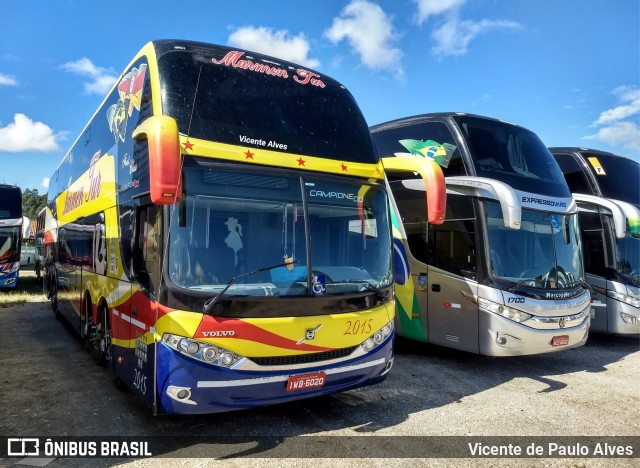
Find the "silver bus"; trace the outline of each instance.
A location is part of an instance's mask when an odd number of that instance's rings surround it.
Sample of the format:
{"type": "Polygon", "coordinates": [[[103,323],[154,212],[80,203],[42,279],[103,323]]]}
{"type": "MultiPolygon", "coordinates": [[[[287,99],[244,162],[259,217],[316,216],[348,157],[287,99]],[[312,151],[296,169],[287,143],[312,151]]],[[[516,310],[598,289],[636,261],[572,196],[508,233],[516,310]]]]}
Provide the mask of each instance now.
{"type": "Polygon", "coordinates": [[[395,214],[393,221],[397,306],[396,329],[399,336],[484,355],[505,356],[547,353],[581,346],[586,342],[590,323],[590,293],[585,282],[576,204],[557,164],[540,139],[530,130],[500,120],[462,113],[438,113],[409,117],[377,125],[370,129],[379,157],[430,157],[441,164],[446,178],[447,201],[445,220],[441,225],[420,222],[418,214],[424,205],[424,189],[417,179],[390,178],[395,214]]]}
{"type": "Polygon", "coordinates": [[[577,147],[555,147],[550,149],[560,166],[570,189],[573,193],[578,205],[586,275],[586,280],[592,289],[592,331],[615,334],[640,334],[640,164],[630,159],[607,152],[577,147]]]}

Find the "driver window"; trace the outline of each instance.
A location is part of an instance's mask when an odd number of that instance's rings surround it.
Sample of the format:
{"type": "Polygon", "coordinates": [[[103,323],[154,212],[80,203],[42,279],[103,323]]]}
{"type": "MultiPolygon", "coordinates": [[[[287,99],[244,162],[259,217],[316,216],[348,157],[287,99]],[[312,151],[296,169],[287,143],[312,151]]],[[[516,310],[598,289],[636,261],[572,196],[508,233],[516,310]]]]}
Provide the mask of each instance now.
{"type": "Polygon", "coordinates": [[[444,223],[440,225],[429,225],[429,240],[427,252],[427,259],[429,264],[454,274],[477,281],[475,229],[475,216],[472,198],[453,194],[447,194],[447,212],[444,223]]]}
{"type": "Polygon", "coordinates": [[[143,207],[138,210],[137,225],[138,230],[136,260],[134,263],[135,274],[141,285],[149,290],[150,292],[155,293],[160,281],[160,256],[162,241],[162,230],[158,207],[151,205],[152,206],[143,207]]]}

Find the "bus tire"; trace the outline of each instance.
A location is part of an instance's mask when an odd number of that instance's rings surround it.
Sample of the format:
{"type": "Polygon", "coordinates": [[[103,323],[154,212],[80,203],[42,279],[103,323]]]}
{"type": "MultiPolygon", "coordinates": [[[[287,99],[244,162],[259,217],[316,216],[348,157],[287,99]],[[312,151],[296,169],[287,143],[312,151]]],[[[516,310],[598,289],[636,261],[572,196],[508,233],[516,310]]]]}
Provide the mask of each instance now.
{"type": "Polygon", "coordinates": [[[49,284],[48,297],[50,298],[51,304],[52,309],[56,318],[57,319],[61,319],[61,315],[58,306],[58,302],[57,279],[57,274],[54,270],[50,275],[49,280],[49,284]]]}
{"type": "Polygon", "coordinates": [[[91,355],[93,359],[98,365],[103,366],[107,363],[107,359],[110,352],[110,328],[108,320],[108,309],[105,303],[99,306],[99,321],[94,328],[94,333],[92,333],[91,348],[91,355]]]}
{"type": "Polygon", "coordinates": [[[91,299],[89,295],[86,295],[84,302],[84,318],[82,321],[80,328],[80,335],[84,350],[89,352],[92,350],[92,346],[91,339],[93,333],[92,328],[92,304],[91,299]]]}
{"type": "Polygon", "coordinates": [[[58,298],[57,291],[56,291],[52,293],[51,298],[51,306],[54,313],[56,319],[60,320],[61,318],[62,317],[58,307],[58,298]]]}

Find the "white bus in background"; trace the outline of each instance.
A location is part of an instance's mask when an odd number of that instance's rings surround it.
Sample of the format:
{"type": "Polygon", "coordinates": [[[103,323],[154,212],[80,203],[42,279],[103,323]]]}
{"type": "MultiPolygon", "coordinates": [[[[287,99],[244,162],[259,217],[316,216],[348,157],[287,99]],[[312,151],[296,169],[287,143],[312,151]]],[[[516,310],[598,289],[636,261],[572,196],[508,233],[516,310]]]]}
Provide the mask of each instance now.
{"type": "Polygon", "coordinates": [[[484,355],[503,356],[545,353],[581,346],[586,342],[590,321],[590,294],[584,278],[576,204],[557,164],[548,150],[534,133],[522,127],[491,118],[459,113],[438,113],[405,118],[377,125],[370,129],[379,157],[431,157],[442,164],[447,186],[447,211],[444,224],[428,225],[414,215],[423,206],[424,190],[415,179],[392,179],[390,183],[395,201],[396,218],[394,222],[397,298],[396,330],[400,336],[484,355]]]}
{"type": "Polygon", "coordinates": [[[593,314],[591,331],[615,334],[640,334],[640,164],[630,159],[607,152],[577,147],[555,147],[550,149],[562,169],[566,180],[578,203],[587,282],[592,288],[592,300],[593,314]]]}

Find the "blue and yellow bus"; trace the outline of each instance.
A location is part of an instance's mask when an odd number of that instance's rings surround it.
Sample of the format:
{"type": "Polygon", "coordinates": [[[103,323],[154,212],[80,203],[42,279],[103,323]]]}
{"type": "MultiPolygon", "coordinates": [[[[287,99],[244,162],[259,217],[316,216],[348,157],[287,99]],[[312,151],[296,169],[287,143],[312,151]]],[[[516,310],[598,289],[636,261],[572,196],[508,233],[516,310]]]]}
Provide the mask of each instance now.
{"type": "Polygon", "coordinates": [[[192,42],[163,40],[148,43],[129,64],[51,178],[47,208],[43,216],[48,293],[55,311],[73,325],[98,363],[107,363],[116,383],[126,385],[157,413],[206,413],[254,407],[331,393],[381,382],[393,366],[394,293],[387,171],[418,171],[430,182],[429,220],[442,222],[445,194],[441,171],[428,164],[378,160],[367,125],[348,89],[327,76],[292,63],[248,51],[192,42]]]}
{"type": "Polygon", "coordinates": [[[20,260],[22,237],[22,226],[23,222],[22,211],[22,193],[19,187],[11,185],[0,184],[0,289],[9,288],[16,288],[18,281],[20,264],[20,260]]]}

